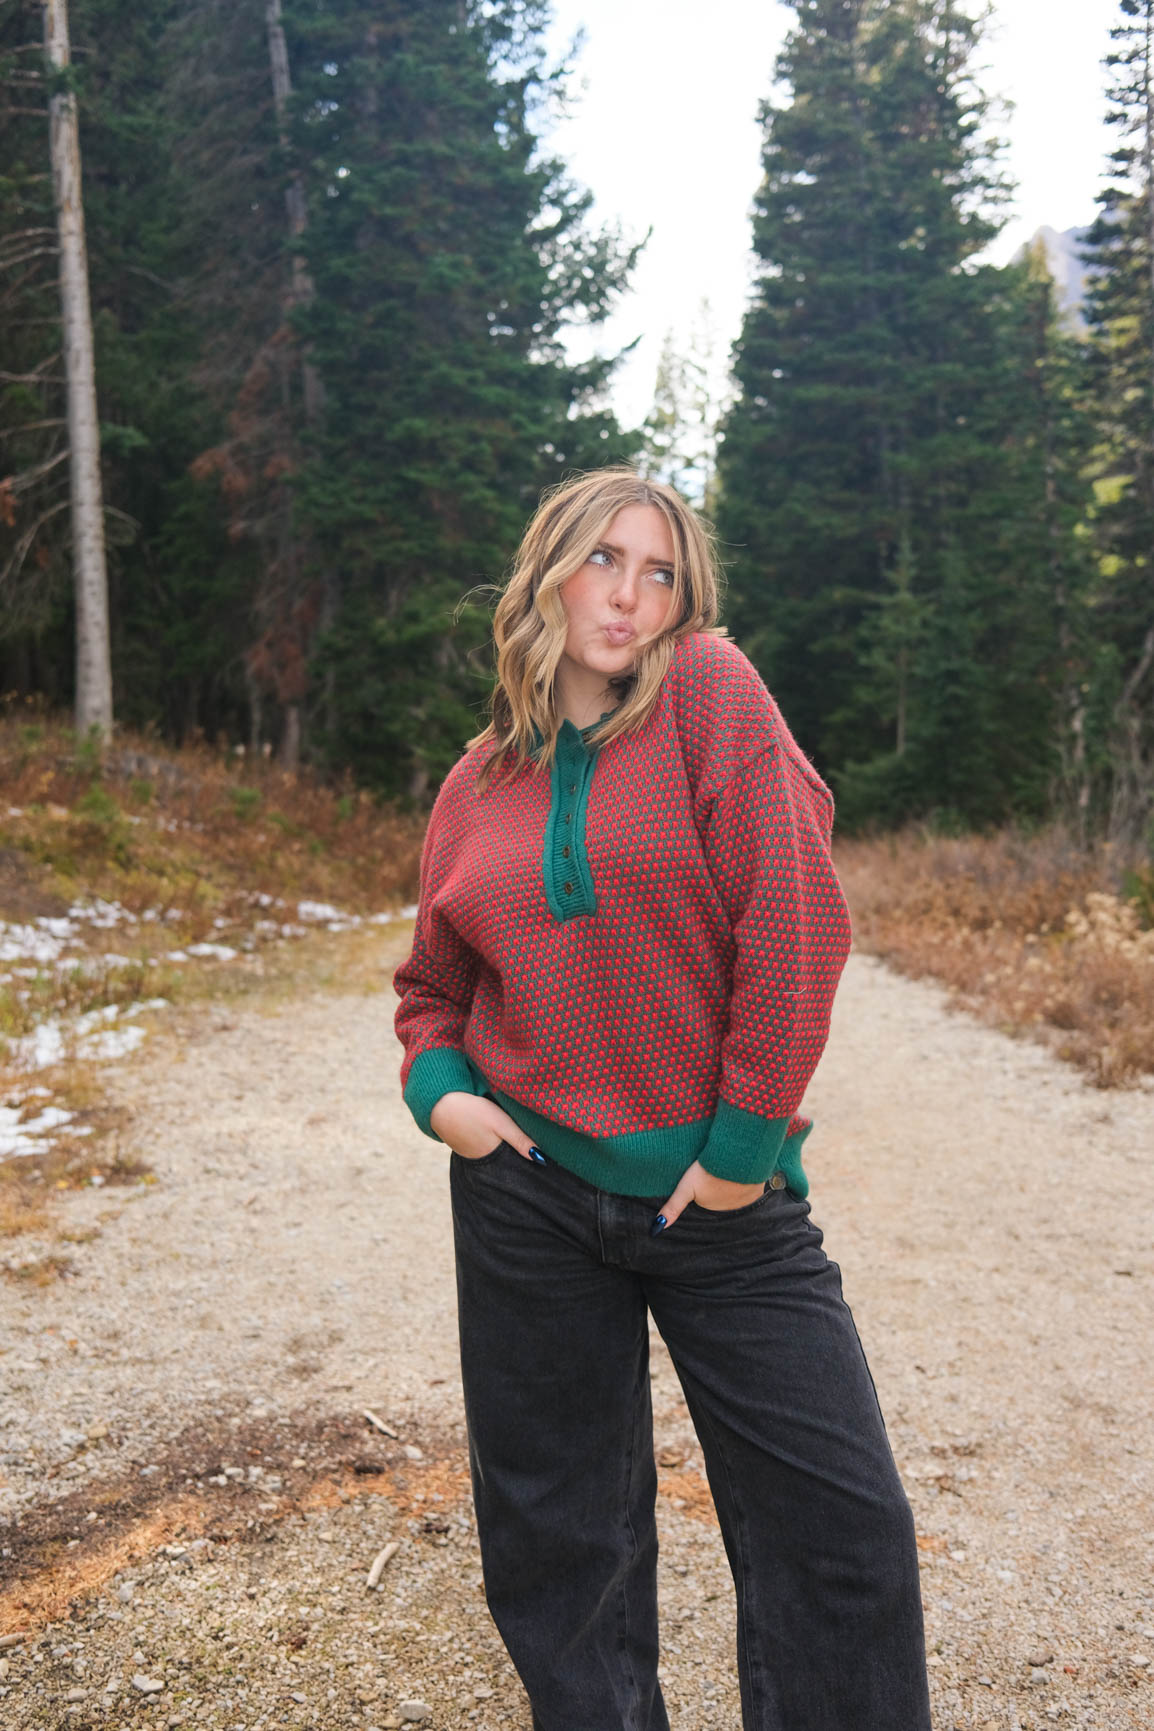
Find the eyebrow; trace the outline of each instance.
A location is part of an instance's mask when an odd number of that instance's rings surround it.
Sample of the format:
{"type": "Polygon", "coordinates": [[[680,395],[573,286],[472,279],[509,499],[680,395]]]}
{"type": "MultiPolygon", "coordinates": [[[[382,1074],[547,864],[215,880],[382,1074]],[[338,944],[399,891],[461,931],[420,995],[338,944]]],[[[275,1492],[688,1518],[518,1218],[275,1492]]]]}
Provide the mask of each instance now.
{"type": "MultiPolygon", "coordinates": [[[[674,570],[674,560],[662,557],[649,556],[642,563],[670,570],[674,570]]],[[[598,542],[598,550],[604,550],[622,557],[625,551],[622,547],[606,541],[598,542]]]]}

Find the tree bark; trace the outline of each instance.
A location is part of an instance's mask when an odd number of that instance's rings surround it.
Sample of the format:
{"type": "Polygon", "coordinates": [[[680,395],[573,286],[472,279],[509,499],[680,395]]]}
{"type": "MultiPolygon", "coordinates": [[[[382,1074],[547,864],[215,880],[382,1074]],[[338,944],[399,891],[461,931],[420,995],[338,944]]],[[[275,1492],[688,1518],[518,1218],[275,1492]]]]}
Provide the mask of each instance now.
{"type": "MultiPolygon", "coordinates": [[[[1147,3],[1145,20],[1145,52],[1143,70],[1143,89],[1144,101],[1142,158],[1145,183],[1145,195],[1147,226],[1148,271],[1150,276],[1151,308],[1154,315],[1154,79],[1154,5],[1147,3]]],[[[1152,382],[1154,382],[1154,342],[1152,342],[1151,355],[1152,382]]],[[[1150,323],[1154,327],[1154,316],[1150,323]]]]}
{"type": "MultiPolygon", "coordinates": [[[[71,89],[55,89],[49,101],[50,145],[59,247],[59,268],[70,449],[72,546],[76,615],[76,664],[75,725],[82,735],[94,728],[106,739],[112,732],[113,714],[107,578],[103,520],[99,431],[96,397],[76,99],[71,89]]],[[[43,0],[45,50],[52,67],[59,75],[71,64],[66,0],[43,0]]]]}
{"type": "MultiPolygon", "coordinates": [[[[283,21],[281,0],[266,0],[266,25],[274,103],[280,148],[287,156],[291,144],[288,127],[288,104],[292,94],[291,77],[283,21]]],[[[307,227],[307,206],[304,186],[300,170],[292,168],[285,191],[285,200],[291,238],[298,239],[307,227]]],[[[302,358],[302,385],[306,423],[311,427],[317,424],[324,403],[318,371],[305,354],[302,358]]],[[[291,267],[291,305],[309,305],[314,297],[315,289],[302,255],[294,252],[291,267]]]]}
{"type": "Polygon", "coordinates": [[[289,702],[284,706],[282,738],[280,757],[284,768],[295,774],[299,770],[301,758],[302,730],[302,706],[296,702],[289,702]]]}
{"type": "MultiPolygon", "coordinates": [[[[292,94],[291,73],[284,27],[281,0],[266,0],[265,16],[272,86],[279,145],[287,160],[290,155],[289,104],[292,94]]],[[[305,714],[301,703],[294,701],[285,705],[280,759],[294,772],[299,766],[305,734],[305,714]]],[[[305,347],[301,351],[301,381],[305,426],[314,430],[320,423],[324,406],[323,389],[318,371],[305,347]]],[[[291,166],[285,190],[285,201],[290,237],[295,241],[304,235],[307,225],[307,201],[301,169],[291,166]]],[[[292,252],[290,285],[285,305],[286,318],[295,306],[308,306],[314,300],[315,288],[302,252],[292,252]]],[[[335,575],[325,571],[321,577],[323,597],[321,627],[328,628],[335,617],[337,603],[335,575]]],[[[325,701],[331,729],[334,694],[330,677],[326,682],[325,701]]],[[[295,567],[299,551],[290,525],[288,531],[292,544],[288,552],[295,567]]]]}

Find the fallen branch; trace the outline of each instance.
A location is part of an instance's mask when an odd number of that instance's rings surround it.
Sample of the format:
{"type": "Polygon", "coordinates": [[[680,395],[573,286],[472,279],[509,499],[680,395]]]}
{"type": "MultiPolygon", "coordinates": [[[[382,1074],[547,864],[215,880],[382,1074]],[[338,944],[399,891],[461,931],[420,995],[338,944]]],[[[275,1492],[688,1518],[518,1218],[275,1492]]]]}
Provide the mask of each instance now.
{"type": "Polygon", "coordinates": [[[399,1433],[385,1422],[369,1409],[364,1409],[363,1416],[377,1431],[395,1440],[399,1440],[399,1433]]]}
{"type": "Polygon", "coordinates": [[[377,1588],[385,1568],[399,1550],[400,1546],[398,1541],[390,1541],[379,1553],[374,1560],[369,1571],[366,1582],[366,1590],[373,1590],[377,1588]]]}

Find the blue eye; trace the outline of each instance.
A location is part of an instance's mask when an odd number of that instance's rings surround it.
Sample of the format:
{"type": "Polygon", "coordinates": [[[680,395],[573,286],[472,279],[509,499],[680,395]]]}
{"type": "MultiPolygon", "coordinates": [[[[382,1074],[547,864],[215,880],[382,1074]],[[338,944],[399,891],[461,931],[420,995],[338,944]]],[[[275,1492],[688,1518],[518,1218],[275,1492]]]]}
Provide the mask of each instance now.
{"type": "Polygon", "coordinates": [[[674,584],[674,573],[668,569],[659,569],[654,571],[650,574],[653,578],[666,586],[672,587],[674,584]]]}
{"type": "Polygon", "coordinates": [[[592,563],[602,562],[609,566],[612,562],[611,554],[601,549],[596,549],[591,553],[587,562],[592,563]]]}

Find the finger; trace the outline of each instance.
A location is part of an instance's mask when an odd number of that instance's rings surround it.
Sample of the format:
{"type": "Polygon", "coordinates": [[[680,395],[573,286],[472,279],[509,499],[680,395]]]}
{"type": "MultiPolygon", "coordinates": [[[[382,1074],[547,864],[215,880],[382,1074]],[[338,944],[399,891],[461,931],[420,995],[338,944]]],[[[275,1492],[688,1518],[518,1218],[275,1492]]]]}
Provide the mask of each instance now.
{"type": "Polygon", "coordinates": [[[650,1235],[656,1237],[670,1226],[679,1218],[685,1207],[694,1197],[694,1183],[690,1173],[685,1173],[661,1212],[656,1215],[650,1227],[650,1235]]]}
{"type": "Polygon", "coordinates": [[[503,1130],[503,1139],[519,1154],[532,1163],[543,1166],[548,1163],[543,1151],[510,1120],[508,1128],[503,1130]]]}

